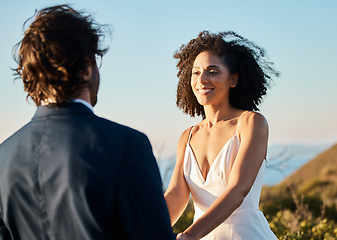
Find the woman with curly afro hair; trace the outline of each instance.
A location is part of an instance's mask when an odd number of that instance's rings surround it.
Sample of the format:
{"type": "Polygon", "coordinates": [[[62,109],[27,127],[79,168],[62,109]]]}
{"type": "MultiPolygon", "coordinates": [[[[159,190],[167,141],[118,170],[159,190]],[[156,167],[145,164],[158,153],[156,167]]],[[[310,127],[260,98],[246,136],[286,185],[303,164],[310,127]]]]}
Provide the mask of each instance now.
{"type": "Polygon", "coordinates": [[[177,149],[177,162],[168,188],[165,193],[165,197],[169,211],[172,225],[176,222],[186,207],[190,193],[193,199],[195,211],[194,222],[182,233],[178,234],[177,239],[215,239],[220,240],[231,239],[268,240],[276,238],[269,227],[268,223],[263,214],[258,207],[266,160],[268,133],[268,123],[262,114],[256,112],[273,76],[279,76],[278,72],[272,67],[273,63],[268,61],[264,49],[239,35],[234,32],[224,32],[214,34],[204,31],[175,53],[174,57],[179,60],[177,65],[179,81],[177,91],[177,106],[192,117],[197,116],[202,116],[202,121],[196,125],[184,131],[180,138],[177,149]]]}

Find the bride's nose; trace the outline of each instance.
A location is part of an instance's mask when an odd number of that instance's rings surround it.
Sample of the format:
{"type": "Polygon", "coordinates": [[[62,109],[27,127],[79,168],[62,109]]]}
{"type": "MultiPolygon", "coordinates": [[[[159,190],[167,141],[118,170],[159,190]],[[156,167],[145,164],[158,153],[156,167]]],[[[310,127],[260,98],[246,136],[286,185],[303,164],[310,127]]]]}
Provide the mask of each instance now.
{"type": "Polygon", "coordinates": [[[197,77],[197,83],[203,83],[208,82],[208,77],[207,72],[201,72],[197,77]]]}

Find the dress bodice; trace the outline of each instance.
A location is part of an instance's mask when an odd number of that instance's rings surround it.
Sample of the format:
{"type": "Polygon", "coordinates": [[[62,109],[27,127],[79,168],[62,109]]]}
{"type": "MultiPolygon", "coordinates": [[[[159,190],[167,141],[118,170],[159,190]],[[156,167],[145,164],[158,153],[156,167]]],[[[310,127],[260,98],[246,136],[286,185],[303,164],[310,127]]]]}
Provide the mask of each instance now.
{"type": "MultiPolygon", "coordinates": [[[[201,217],[218,197],[225,191],[228,186],[228,182],[232,166],[238,153],[240,146],[240,142],[237,136],[237,130],[235,133],[222,148],[214,160],[205,179],[203,176],[195,155],[190,145],[190,141],[192,128],[185,151],[183,169],[184,176],[190,190],[193,199],[195,212],[194,221],[201,217]]],[[[263,183],[263,176],[267,161],[263,161],[256,178],[249,192],[246,196],[242,203],[224,222],[203,238],[211,240],[262,240],[277,239],[269,227],[268,223],[263,214],[259,209],[259,205],[260,195],[263,183]]]]}
{"type": "MultiPolygon", "coordinates": [[[[211,204],[222,194],[227,187],[230,174],[230,169],[234,161],[240,146],[240,143],[236,135],[231,138],[228,141],[223,147],[213,162],[205,179],[202,175],[196,158],[190,145],[188,143],[185,151],[184,168],[184,175],[190,189],[192,197],[196,206],[205,212],[211,204]]],[[[263,177],[265,166],[265,160],[261,166],[254,183],[251,189],[241,205],[234,211],[239,211],[245,209],[253,209],[258,210],[261,189],[263,184],[263,177]]]]}

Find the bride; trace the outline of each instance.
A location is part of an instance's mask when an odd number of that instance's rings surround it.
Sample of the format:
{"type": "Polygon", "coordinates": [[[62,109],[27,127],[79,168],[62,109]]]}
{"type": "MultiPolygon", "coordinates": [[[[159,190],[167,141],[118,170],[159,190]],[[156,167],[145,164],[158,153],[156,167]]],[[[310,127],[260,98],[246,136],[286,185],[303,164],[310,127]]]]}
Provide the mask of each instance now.
{"type": "Polygon", "coordinates": [[[202,121],[183,132],[180,138],[177,149],[177,162],[167,190],[164,195],[169,211],[172,225],[176,222],[186,207],[190,193],[193,199],[195,211],[193,224],[182,233],[178,234],[177,239],[207,239],[218,240],[247,239],[251,240],[276,239],[269,226],[263,214],[258,208],[266,160],[268,133],[268,123],[262,114],[256,112],[263,96],[266,92],[271,75],[278,76],[278,72],[271,67],[272,63],[266,59],[264,50],[248,40],[233,32],[223,32],[215,35],[204,30],[199,36],[180,48],[173,56],[180,61],[177,63],[179,82],[177,92],[177,105],[187,114],[193,117],[197,115],[202,116],[202,121]]]}

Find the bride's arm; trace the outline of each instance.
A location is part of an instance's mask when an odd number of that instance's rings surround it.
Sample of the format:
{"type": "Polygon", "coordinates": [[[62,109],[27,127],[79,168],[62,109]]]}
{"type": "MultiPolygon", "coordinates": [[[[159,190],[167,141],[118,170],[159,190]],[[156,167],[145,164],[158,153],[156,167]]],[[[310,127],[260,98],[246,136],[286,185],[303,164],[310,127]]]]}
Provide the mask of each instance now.
{"type": "Polygon", "coordinates": [[[235,209],[239,207],[250,190],[254,182],[264,158],[266,157],[268,136],[268,126],[267,122],[263,116],[257,113],[249,113],[242,119],[239,131],[241,143],[237,156],[233,164],[229,178],[228,187],[222,195],[214,201],[205,214],[190,226],[184,233],[181,239],[199,239],[206,235],[214,229],[229,217],[235,209]]]}
{"type": "Polygon", "coordinates": [[[179,140],[177,148],[177,158],[175,167],[168,187],[164,195],[169,212],[170,217],[171,221],[171,225],[174,225],[181,215],[186,207],[189,199],[189,194],[190,192],[188,187],[184,178],[183,170],[183,166],[185,150],[189,133],[189,129],[184,131],[179,140]]]}

